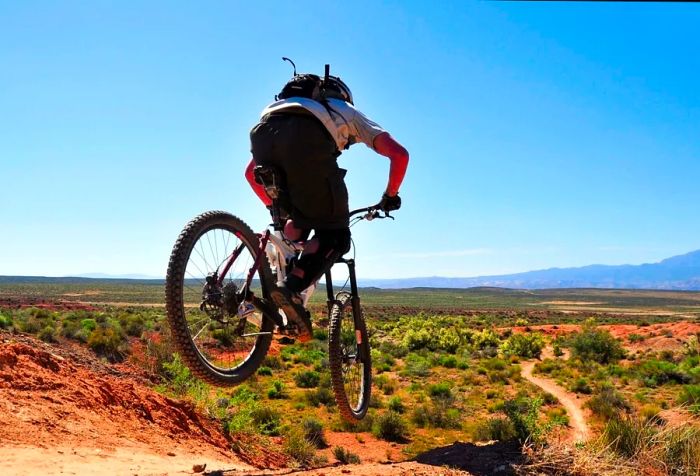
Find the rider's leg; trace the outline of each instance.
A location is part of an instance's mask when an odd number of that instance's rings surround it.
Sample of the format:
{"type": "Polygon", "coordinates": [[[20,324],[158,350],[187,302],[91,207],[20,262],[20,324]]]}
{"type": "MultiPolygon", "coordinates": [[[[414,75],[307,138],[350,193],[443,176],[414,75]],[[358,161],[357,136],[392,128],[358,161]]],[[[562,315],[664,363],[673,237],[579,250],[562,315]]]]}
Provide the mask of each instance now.
{"type": "Polygon", "coordinates": [[[286,286],[291,292],[299,293],[321,278],[326,271],[344,254],[350,249],[350,241],[351,237],[349,228],[342,228],[338,229],[316,229],[313,238],[307,242],[300,257],[286,279],[286,286]]]}

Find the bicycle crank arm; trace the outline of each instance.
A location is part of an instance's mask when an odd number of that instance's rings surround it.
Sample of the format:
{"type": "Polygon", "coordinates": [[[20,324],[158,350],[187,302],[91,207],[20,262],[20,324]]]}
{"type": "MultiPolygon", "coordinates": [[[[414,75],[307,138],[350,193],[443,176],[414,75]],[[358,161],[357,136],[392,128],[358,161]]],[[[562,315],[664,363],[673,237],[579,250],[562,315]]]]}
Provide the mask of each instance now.
{"type": "Polygon", "coordinates": [[[282,330],[285,326],[285,325],[281,315],[274,308],[270,306],[268,302],[253,295],[251,301],[255,308],[261,311],[264,318],[272,319],[275,324],[282,330]]]}

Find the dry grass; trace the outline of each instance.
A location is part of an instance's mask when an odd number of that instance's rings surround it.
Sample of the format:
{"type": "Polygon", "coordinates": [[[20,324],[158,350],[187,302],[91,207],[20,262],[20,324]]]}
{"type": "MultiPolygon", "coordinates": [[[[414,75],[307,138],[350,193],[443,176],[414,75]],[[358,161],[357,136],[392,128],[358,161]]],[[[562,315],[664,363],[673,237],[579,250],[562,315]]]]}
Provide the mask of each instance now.
{"type": "Polygon", "coordinates": [[[538,475],[567,476],[602,475],[629,476],[636,475],[667,475],[700,476],[700,428],[692,425],[675,425],[659,426],[652,420],[625,418],[614,418],[609,421],[602,435],[596,440],[581,447],[573,447],[558,443],[544,446],[531,446],[524,449],[528,461],[517,468],[517,474],[531,476],[538,475]]]}

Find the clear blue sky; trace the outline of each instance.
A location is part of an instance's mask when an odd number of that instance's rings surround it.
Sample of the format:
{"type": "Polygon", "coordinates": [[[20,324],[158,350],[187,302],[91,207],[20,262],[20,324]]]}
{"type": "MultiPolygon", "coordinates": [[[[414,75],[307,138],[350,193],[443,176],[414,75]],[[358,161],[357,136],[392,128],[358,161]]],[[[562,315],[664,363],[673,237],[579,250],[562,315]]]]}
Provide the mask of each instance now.
{"type": "MultiPolygon", "coordinates": [[[[392,133],[412,154],[402,193],[404,204],[395,222],[363,223],[353,229],[361,277],[469,276],[598,263],[643,263],[700,248],[700,4],[367,1],[345,2],[326,0],[298,5],[292,2],[107,2],[3,1],[0,5],[0,274],[57,276],[93,272],[163,276],[173,241],[188,218],[208,209],[227,209],[260,230],[266,223],[265,211],[242,178],[249,156],[248,131],[292,71],[279,57],[293,57],[301,71],[321,72],[325,61],[352,87],[358,107],[392,133]]],[[[355,207],[377,202],[386,183],[388,161],[358,144],[340,158],[355,207]]]]}

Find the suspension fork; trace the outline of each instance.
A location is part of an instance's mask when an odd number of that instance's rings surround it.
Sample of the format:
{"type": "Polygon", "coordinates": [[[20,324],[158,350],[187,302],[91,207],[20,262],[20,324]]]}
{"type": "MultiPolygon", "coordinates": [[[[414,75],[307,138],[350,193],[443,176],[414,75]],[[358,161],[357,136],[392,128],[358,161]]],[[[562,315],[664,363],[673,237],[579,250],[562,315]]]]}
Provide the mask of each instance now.
{"type": "MultiPolygon", "coordinates": [[[[351,302],[353,310],[353,316],[355,321],[361,316],[360,300],[356,278],[355,267],[355,263],[354,259],[347,259],[341,258],[336,261],[336,263],[343,263],[347,265],[349,274],[349,278],[351,289],[351,302]]],[[[332,279],[331,270],[329,269],[325,274],[327,294],[327,303],[329,314],[332,307],[337,301],[335,297],[334,289],[332,279]]],[[[356,327],[359,322],[355,322],[356,327]]]]}

